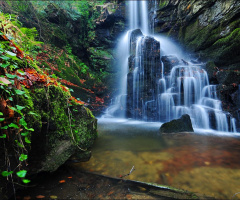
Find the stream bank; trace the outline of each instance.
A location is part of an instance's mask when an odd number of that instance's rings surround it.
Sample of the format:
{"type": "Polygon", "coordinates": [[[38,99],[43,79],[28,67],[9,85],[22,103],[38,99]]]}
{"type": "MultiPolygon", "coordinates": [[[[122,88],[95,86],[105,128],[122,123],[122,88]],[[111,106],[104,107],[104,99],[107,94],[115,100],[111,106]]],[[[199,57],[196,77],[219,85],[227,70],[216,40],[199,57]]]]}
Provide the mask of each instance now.
{"type": "MultiPolygon", "coordinates": [[[[114,178],[98,175],[91,173],[76,170],[67,165],[64,165],[59,169],[55,172],[51,174],[46,173],[37,175],[38,176],[34,179],[38,182],[33,181],[30,186],[16,193],[16,199],[20,200],[21,199],[25,200],[36,199],[214,199],[203,195],[191,193],[186,191],[181,190],[167,187],[133,181],[126,180],[118,178],[114,178]]],[[[13,200],[14,198],[10,199],[13,200]]]]}

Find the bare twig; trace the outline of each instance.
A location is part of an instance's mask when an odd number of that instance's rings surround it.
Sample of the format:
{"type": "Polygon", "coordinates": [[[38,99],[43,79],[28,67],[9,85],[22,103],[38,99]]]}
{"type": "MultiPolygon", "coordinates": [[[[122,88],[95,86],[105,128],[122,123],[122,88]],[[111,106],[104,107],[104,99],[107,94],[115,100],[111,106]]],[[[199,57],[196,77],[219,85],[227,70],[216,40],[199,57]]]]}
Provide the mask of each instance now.
{"type": "Polygon", "coordinates": [[[233,200],[234,198],[237,194],[240,194],[240,192],[235,193],[232,197],[233,200]]]}
{"type": "Polygon", "coordinates": [[[125,175],[120,175],[120,178],[123,178],[132,174],[135,169],[135,167],[133,166],[129,173],[125,175]]]}

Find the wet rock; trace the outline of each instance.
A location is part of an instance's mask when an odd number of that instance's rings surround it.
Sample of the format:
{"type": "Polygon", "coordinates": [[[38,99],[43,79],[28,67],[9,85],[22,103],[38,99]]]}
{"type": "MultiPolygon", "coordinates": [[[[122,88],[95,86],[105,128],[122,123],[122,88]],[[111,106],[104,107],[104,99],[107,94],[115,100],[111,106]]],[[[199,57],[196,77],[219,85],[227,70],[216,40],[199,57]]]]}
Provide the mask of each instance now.
{"type": "Polygon", "coordinates": [[[165,123],[161,126],[159,131],[160,131],[161,134],[170,133],[187,132],[194,132],[192,125],[191,120],[189,115],[185,114],[186,115],[182,115],[182,117],[176,120],[173,120],[169,122],[165,123]]]}
{"type": "Polygon", "coordinates": [[[161,59],[164,65],[164,72],[165,74],[169,74],[172,68],[177,65],[179,64],[179,60],[176,56],[172,55],[168,55],[166,56],[162,56],[162,57],[161,59]]]}
{"type": "Polygon", "coordinates": [[[143,35],[140,29],[136,29],[130,32],[130,54],[135,56],[136,52],[136,43],[138,38],[143,36],[143,35]]]}
{"type": "Polygon", "coordinates": [[[147,118],[153,120],[157,119],[157,113],[155,104],[154,99],[156,98],[157,90],[157,86],[156,81],[160,78],[161,72],[160,47],[160,43],[152,37],[147,36],[141,37],[142,33],[138,28],[131,33],[131,54],[129,58],[129,70],[127,87],[127,116],[136,118],[141,119],[147,118]],[[136,54],[136,47],[138,41],[138,52],[136,54]],[[136,40],[141,36],[140,40],[136,40]]]}
{"type": "Polygon", "coordinates": [[[222,70],[217,72],[216,77],[219,83],[226,85],[235,85],[237,86],[240,82],[240,72],[237,70],[222,70]]]}
{"type": "Polygon", "coordinates": [[[58,169],[58,167],[65,163],[68,158],[72,155],[73,155],[75,151],[75,147],[71,144],[71,141],[67,140],[63,140],[61,141],[57,141],[54,145],[54,147],[50,149],[44,160],[42,161],[41,166],[42,166],[41,169],[38,170],[38,172],[43,171],[48,171],[52,172],[58,169]]]}
{"type": "Polygon", "coordinates": [[[239,25],[239,16],[240,12],[239,7],[240,3],[238,0],[222,1],[214,1],[216,0],[204,1],[198,0],[194,1],[190,0],[186,1],[176,1],[173,3],[169,0],[168,1],[160,2],[158,7],[161,9],[156,10],[156,14],[155,18],[151,19],[154,24],[155,32],[168,34],[172,37],[180,41],[188,50],[193,51],[200,54],[202,60],[210,59],[217,62],[220,66],[225,66],[229,64],[233,64],[240,63],[239,58],[239,52],[235,44],[239,43],[237,38],[239,33],[238,29],[239,25]]]}
{"type": "Polygon", "coordinates": [[[84,152],[78,149],[73,156],[71,156],[67,162],[70,163],[82,162],[86,162],[90,160],[92,153],[91,155],[91,151],[86,151],[84,152]]]}
{"type": "Polygon", "coordinates": [[[218,84],[217,76],[216,76],[219,69],[218,68],[214,63],[215,62],[208,62],[205,67],[205,69],[208,75],[210,84],[218,84]]]}
{"type": "Polygon", "coordinates": [[[101,13],[99,17],[96,22],[96,31],[95,29],[96,36],[95,40],[96,40],[94,45],[96,46],[100,44],[110,47],[115,47],[117,41],[116,39],[125,29],[125,17],[123,13],[125,12],[125,7],[123,3],[115,4],[117,3],[108,3],[106,4],[97,6],[97,10],[101,13]]]}

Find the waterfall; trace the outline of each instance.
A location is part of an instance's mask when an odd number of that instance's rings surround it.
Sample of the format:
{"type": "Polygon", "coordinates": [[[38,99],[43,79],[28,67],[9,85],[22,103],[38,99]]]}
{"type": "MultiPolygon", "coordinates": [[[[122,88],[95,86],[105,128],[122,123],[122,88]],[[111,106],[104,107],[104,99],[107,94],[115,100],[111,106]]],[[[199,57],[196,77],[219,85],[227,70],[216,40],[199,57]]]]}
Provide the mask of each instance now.
{"type": "Polygon", "coordinates": [[[130,24],[130,30],[137,29],[141,29],[144,34],[148,34],[149,32],[148,12],[148,5],[147,7],[148,1],[144,0],[130,0],[129,2],[128,0],[129,6],[129,10],[128,8],[130,15],[130,20],[129,18],[130,24]]]}
{"type": "Polygon", "coordinates": [[[172,42],[168,39],[161,36],[150,35],[148,17],[148,2],[143,0],[137,1],[132,0],[128,1],[129,17],[129,25],[130,29],[122,39],[118,49],[119,55],[121,58],[121,69],[120,92],[114,104],[108,108],[104,116],[126,117],[141,120],[150,121],[167,122],[180,117],[184,114],[190,115],[194,129],[209,129],[224,132],[236,132],[235,119],[231,117],[230,113],[223,111],[221,103],[217,96],[217,86],[209,84],[208,74],[204,69],[202,63],[193,62],[172,42]]]}
{"type": "Polygon", "coordinates": [[[131,31],[129,31],[119,40],[121,41],[118,46],[117,51],[117,53],[121,59],[120,60],[119,66],[121,66],[120,76],[121,78],[119,82],[119,93],[117,96],[112,102],[110,107],[108,107],[103,117],[108,117],[117,116],[121,118],[125,118],[126,105],[127,85],[128,64],[128,60],[130,48],[130,39],[131,31]]]}

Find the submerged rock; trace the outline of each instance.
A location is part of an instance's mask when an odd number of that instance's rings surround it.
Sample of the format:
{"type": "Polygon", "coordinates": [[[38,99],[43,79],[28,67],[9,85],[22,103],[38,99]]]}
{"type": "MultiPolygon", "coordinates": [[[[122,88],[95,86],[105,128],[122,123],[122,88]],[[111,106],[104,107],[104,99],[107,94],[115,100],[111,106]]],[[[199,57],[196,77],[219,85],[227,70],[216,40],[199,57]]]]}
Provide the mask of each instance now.
{"type": "Polygon", "coordinates": [[[160,132],[161,134],[168,133],[186,132],[194,132],[192,125],[191,120],[189,115],[185,114],[186,115],[182,115],[182,117],[176,120],[173,120],[169,122],[163,124],[160,128],[160,132]]]}

